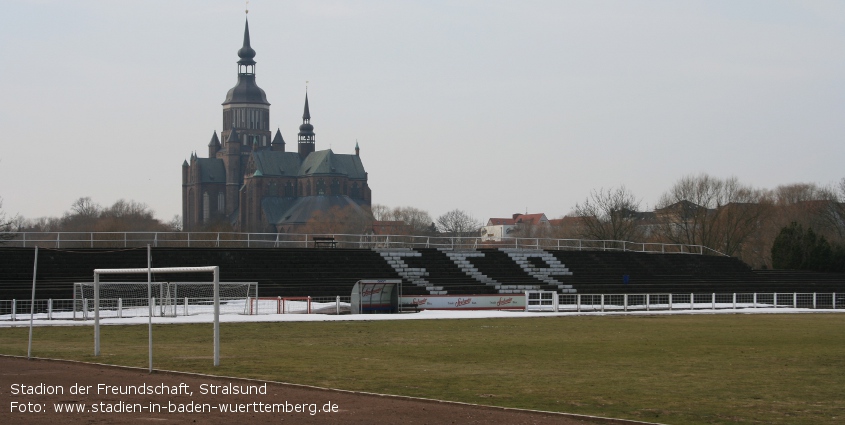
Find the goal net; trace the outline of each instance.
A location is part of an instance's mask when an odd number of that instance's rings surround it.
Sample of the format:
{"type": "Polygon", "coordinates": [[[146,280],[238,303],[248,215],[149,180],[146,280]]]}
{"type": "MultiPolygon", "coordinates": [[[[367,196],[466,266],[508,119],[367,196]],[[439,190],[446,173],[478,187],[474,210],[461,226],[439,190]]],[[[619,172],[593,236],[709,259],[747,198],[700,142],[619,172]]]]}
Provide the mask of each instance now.
{"type": "Polygon", "coordinates": [[[263,314],[312,314],[312,301],[310,296],[304,297],[270,297],[250,298],[249,303],[249,309],[248,314],[252,315],[263,314]]]}
{"type": "MultiPolygon", "coordinates": [[[[99,313],[102,318],[147,317],[151,311],[154,316],[171,317],[204,314],[213,314],[214,282],[153,282],[149,285],[150,299],[148,299],[148,282],[100,282],[99,313]],[[149,309],[151,301],[153,308],[149,309]]],[[[249,300],[257,297],[257,282],[219,282],[220,314],[249,314],[249,300]]],[[[86,320],[93,318],[94,304],[94,282],[89,282],[74,283],[74,318],[86,320]]]]}

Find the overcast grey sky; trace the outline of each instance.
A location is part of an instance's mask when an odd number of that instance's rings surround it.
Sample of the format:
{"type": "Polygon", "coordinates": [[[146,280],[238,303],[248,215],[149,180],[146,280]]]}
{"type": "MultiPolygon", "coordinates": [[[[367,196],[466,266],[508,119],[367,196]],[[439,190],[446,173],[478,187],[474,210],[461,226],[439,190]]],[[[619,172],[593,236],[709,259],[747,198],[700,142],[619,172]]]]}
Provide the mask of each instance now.
{"type": "MultiPolygon", "coordinates": [[[[376,204],[420,207],[435,217],[457,207],[483,220],[519,212],[544,212],[551,218],[563,216],[594,189],[626,185],[650,210],[663,192],[684,175],[705,172],[720,178],[736,176],[744,183],[763,188],[798,182],[832,183],[845,176],[845,1],[566,1],[562,0],[462,1],[297,1],[251,0],[249,18],[258,81],[271,105],[271,128],[280,128],[287,142],[295,142],[302,111],[306,80],[318,148],[352,154],[357,139],[376,204]]],[[[87,196],[105,206],[121,198],[147,203],[164,221],[181,212],[181,163],[194,151],[204,158],[213,132],[221,130],[223,96],[236,82],[236,53],[242,42],[245,2],[228,0],[160,1],[104,1],[4,0],[0,14],[0,130],[0,194],[5,212],[31,218],[62,215],[78,197],[87,196]]]]}

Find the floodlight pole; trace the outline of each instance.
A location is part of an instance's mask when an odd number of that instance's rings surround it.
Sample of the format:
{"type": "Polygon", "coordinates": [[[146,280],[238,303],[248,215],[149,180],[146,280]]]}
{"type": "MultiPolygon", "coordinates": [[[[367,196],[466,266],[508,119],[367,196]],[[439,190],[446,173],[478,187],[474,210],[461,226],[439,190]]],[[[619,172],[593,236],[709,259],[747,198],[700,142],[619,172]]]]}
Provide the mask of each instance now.
{"type": "Polygon", "coordinates": [[[151,284],[151,249],[149,243],[147,246],[147,259],[148,265],[147,269],[148,281],[148,296],[147,298],[149,306],[148,331],[148,346],[149,368],[149,373],[152,373],[153,367],[153,349],[152,326],[153,307],[152,303],[151,284]]]}
{"type": "Polygon", "coordinates": [[[99,306],[100,285],[99,282],[99,273],[95,270],[94,279],[94,302],[95,306],[94,317],[94,340],[95,338],[94,354],[97,358],[100,354],[100,329],[99,306]]]}
{"type": "Polygon", "coordinates": [[[29,333],[28,346],[27,358],[31,359],[33,328],[34,307],[35,303],[36,277],[37,273],[38,251],[38,245],[35,246],[34,261],[33,278],[31,298],[30,319],[29,333]]]}
{"type": "Polygon", "coordinates": [[[214,266],[213,273],[214,278],[213,285],[214,309],[214,366],[217,367],[220,363],[219,354],[220,356],[220,336],[219,317],[220,313],[219,298],[219,266],[214,266]]]}

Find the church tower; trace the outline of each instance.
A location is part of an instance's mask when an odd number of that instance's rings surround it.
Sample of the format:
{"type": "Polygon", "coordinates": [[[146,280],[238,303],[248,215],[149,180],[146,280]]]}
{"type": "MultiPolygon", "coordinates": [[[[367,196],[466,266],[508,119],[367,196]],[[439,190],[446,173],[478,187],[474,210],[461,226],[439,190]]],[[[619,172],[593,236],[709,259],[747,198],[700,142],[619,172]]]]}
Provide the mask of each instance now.
{"type": "Polygon", "coordinates": [[[303,160],[311,153],[315,152],[315,134],[313,130],[313,125],[309,124],[311,119],[308,100],[308,96],[306,91],[304,111],[302,119],[303,119],[303,123],[300,127],[300,131],[298,134],[298,153],[303,160]]]}
{"type": "Polygon", "coordinates": [[[261,148],[269,147],[271,142],[271,133],[269,125],[269,103],[266,98],[265,91],[256,85],[255,67],[256,63],[254,59],[256,52],[250,45],[250,39],[248,19],[245,24],[243,44],[242,48],[238,50],[238,81],[236,86],[229,90],[223,103],[223,121],[221,139],[228,142],[230,133],[234,127],[246,152],[256,147],[261,148]]]}

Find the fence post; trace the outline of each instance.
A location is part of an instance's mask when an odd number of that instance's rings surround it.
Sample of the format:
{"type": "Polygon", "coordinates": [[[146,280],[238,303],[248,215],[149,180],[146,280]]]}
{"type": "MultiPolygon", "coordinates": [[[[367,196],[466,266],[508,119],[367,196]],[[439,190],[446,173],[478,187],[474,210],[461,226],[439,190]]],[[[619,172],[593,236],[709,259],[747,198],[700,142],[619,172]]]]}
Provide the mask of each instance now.
{"type": "Polygon", "coordinates": [[[52,303],[52,299],[48,299],[48,320],[52,320],[52,313],[53,307],[52,309],[53,304],[52,303]]]}
{"type": "Polygon", "coordinates": [[[650,311],[650,294],[646,294],[646,311],[650,311]]]}
{"type": "Polygon", "coordinates": [[[307,298],[307,314],[311,314],[311,298],[309,295],[307,298]]]}
{"type": "Polygon", "coordinates": [[[797,308],[797,292],[794,292],[793,295],[793,308],[797,308]]]}
{"type": "Polygon", "coordinates": [[[187,316],[188,316],[188,306],[189,304],[188,297],[185,297],[184,300],[184,315],[187,316]]]}
{"type": "Polygon", "coordinates": [[[118,298],[118,318],[122,318],[122,298],[118,298]]]}
{"type": "Polygon", "coordinates": [[[11,308],[11,320],[14,321],[16,320],[16,300],[14,299],[12,299],[11,308]]]}
{"type": "Polygon", "coordinates": [[[816,292],[814,292],[813,295],[813,309],[816,309],[817,307],[817,301],[816,292]]]}
{"type": "Polygon", "coordinates": [[[753,293],[753,307],[756,308],[757,308],[757,292],[753,293]]]}
{"type": "Polygon", "coordinates": [[[670,312],[672,309],[672,304],[673,298],[671,292],[668,296],[668,305],[670,312]]]}
{"type": "Polygon", "coordinates": [[[832,293],[832,309],[835,310],[836,308],[836,292],[832,293]]]}
{"type": "Polygon", "coordinates": [[[576,294],[576,311],[579,312],[581,311],[581,294],[576,294]]]}
{"type": "Polygon", "coordinates": [[[628,312],[627,311],[628,307],[628,294],[624,294],[624,298],[623,302],[624,306],[624,311],[628,312]]]}
{"type": "Polygon", "coordinates": [[[712,309],[715,310],[716,308],[716,295],[714,292],[712,295],[712,309]]]}
{"type": "Polygon", "coordinates": [[[604,294],[601,294],[601,311],[604,312],[605,310],[605,298],[604,294]]]}
{"type": "Polygon", "coordinates": [[[336,314],[339,315],[340,315],[340,296],[336,296],[336,314]]]}
{"type": "Polygon", "coordinates": [[[695,303],[694,293],[691,293],[690,296],[690,309],[693,310],[695,309],[695,306],[694,301],[695,303]]]}
{"type": "Polygon", "coordinates": [[[779,307],[778,306],[777,296],[777,292],[774,292],[773,295],[773,303],[775,308],[779,307]]]}

